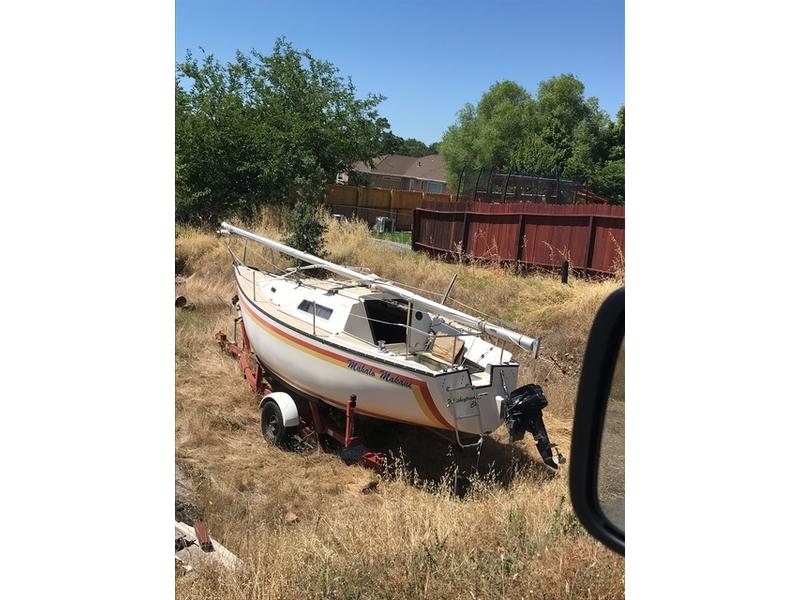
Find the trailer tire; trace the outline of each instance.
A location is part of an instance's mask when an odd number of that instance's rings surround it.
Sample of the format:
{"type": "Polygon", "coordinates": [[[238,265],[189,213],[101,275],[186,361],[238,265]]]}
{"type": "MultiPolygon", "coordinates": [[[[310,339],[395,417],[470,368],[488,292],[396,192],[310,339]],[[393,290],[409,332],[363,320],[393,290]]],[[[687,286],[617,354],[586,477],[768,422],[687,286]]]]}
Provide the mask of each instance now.
{"type": "Polygon", "coordinates": [[[274,400],[270,399],[265,402],[262,408],[261,417],[261,426],[262,434],[265,440],[277,446],[286,446],[290,437],[280,408],[274,400]]]}

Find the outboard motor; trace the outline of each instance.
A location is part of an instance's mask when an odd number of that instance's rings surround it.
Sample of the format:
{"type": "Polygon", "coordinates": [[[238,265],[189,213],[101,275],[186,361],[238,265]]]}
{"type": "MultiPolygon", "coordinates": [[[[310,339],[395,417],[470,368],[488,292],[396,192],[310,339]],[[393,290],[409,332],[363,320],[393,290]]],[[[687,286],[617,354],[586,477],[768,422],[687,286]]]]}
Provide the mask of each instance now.
{"type": "Polygon", "coordinates": [[[566,462],[554,444],[550,443],[544,424],[542,416],[542,410],[548,403],[540,386],[535,384],[527,384],[511,392],[506,405],[506,414],[505,419],[512,441],[521,440],[526,430],[531,432],[536,442],[537,448],[546,464],[555,469],[566,462]]]}

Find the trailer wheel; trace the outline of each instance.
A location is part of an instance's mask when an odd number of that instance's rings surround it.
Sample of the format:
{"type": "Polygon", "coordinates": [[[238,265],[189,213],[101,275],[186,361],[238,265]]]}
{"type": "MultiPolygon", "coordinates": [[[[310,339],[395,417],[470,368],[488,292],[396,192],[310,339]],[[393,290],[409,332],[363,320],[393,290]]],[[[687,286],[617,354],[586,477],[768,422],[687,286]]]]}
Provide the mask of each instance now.
{"type": "Polygon", "coordinates": [[[279,406],[274,400],[269,400],[263,405],[261,416],[261,424],[262,434],[265,440],[277,446],[284,446],[288,443],[289,436],[284,422],[284,418],[279,406]]]}

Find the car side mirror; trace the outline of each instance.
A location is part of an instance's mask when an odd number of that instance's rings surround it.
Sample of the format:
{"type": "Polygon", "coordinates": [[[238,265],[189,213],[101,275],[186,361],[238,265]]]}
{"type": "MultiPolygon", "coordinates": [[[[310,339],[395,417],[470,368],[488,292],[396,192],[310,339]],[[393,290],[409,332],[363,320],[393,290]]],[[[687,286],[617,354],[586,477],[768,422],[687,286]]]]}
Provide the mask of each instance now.
{"type": "Polygon", "coordinates": [[[588,340],[579,384],[571,444],[569,485],[572,504],[577,517],[590,534],[616,552],[624,556],[624,360],[624,287],[612,293],[602,304],[595,317],[588,340]]]}

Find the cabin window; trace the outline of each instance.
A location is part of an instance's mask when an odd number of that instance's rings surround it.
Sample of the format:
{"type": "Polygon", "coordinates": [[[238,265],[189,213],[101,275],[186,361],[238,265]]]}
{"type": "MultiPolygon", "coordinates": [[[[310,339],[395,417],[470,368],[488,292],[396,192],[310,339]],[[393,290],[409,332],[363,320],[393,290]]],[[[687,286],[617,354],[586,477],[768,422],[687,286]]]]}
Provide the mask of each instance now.
{"type": "Polygon", "coordinates": [[[314,314],[316,308],[316,316],[323,319],[329,319],[332,314],[333,310],[320,304],[315,304],[308,300],[303,300],[298,307],[299,310],[306,312],[310,314],[314,314]]]}
{"type": "Polygon", "coordinates": [[[381,300],[366,300],[363,302],[375,343],[382,340],[387,344],[400,343],[406,343],[406,330],[405,325],[407,317],[407,310],[405,306],[386,302],[381,300]]]}

